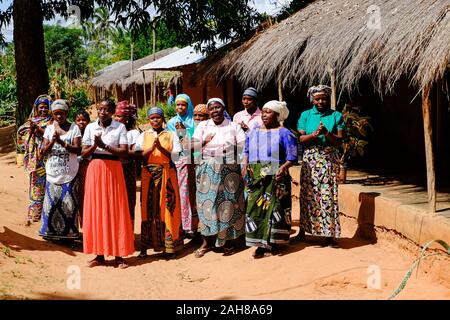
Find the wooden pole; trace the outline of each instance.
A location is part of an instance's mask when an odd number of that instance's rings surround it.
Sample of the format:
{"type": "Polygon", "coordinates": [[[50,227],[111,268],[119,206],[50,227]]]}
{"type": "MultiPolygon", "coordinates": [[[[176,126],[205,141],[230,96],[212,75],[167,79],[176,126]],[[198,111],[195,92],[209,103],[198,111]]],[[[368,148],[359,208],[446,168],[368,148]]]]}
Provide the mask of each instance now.
{"type": "MultiPolygon", "coordinates": [[[[153,26],[153,61],[157,60],[156,59],[156,23],[154,23],[153,26]]],[[[156,96],[157,92],[156,83],[156,71],[154,71],[153,74],[153,91],[154,105],[156,106],[157,99],[156,96]]]]}
{"type": "Polygon", "coordinates": [[[278,80],[278,89],[279,101],[283,101],[282,85],[282,82],[280,78],[278,80]]]}
{"type": "Polygon", "coordinates": [[[145,72],[144,70],[142,71],[143,77],[143,84],[144,100],[144,105],[148,104],[147,103],[146,87],[146,83],[145,72]]]}
{"type": "Polygon", "coordinates": [[[331,101],[331,108],[332,110],[336,110],[337,104],[337,95],[336,82],[337,84],[336,77],[336,73],[335,69],[330,66],[328,66],[328,71],[330,75],[332,92],[331,101]]]}
{"type": "Polygon", "coordinates": [[[431,103],[430,94],[432,86],[428,85],[423,89],[422,94],[422,107],[424,127],[425,147],[426,155],[427,177],[427,187],[428,195],[429,209],[432,213],[436,213],[436,200],[435,177],[435,167],[434,163],[433,142],[432,118],[431,115],[431,103]]]}
{"type": "Polygon", "coordinates": [[[130,75],[132,76],[134,71],[133,70],[133,66],[134,68],[133,63],[134,65],[133,59],[134,61],[134,43],[131,43],[131,66],[130,75]]]}

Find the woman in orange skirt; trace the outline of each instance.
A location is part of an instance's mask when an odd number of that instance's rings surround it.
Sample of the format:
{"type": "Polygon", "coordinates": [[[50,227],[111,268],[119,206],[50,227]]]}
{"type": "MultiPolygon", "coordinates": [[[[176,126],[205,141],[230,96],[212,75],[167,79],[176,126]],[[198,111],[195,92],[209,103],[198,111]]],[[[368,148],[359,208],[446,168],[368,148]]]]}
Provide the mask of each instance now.
{"type": "Polygon", "coordinates": [[[182,232],[180,199],[176,168],[174,164],[182,149],[178,137],[173,133],[163,129],[164,117],[163,109],[157,108],[151,108],[148,112],[148,116],[152,129],[141,134],[137,140],[135,147],[136,153],[141,154],[143,159],[141,208],[142,216],[141,235],[142,247],[139,258],[147,258],[147,249],[152,248],[157,252],[164,252],[167,257],[172,257],[183,248],[183,240],[180,235],[182,232]]]}
{"type": "Polygon", "coordinates": [[[83,220],[83,241],[84,253],[98,255],[95,259],[89,262],[89,268],[105,264],[105,256],[115,256],[115,266],[122,269],[128,267],[123,257],[134,254],[134,236],[129,212],[127,192],[120,157],[128,153],[127,131],[124,125],[112,119],[115,109],[115,104],[111,101],[105,101],[96,107],[99,119],[86,127],[83,139],[83,149],[82,154],[83,158],[92,157],[86,175],[83,220]]]}

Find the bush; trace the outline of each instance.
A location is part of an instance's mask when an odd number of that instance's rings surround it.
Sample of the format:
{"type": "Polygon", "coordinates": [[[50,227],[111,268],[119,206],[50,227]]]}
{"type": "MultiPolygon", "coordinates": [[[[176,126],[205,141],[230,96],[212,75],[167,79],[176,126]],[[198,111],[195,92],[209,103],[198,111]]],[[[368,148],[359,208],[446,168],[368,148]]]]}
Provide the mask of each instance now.
{"type": "MultiPolygon", "coordinates": [[[[163,109],[166,121],[168,121],[176,115],[176,110],[175,106],[170,106],[167,104],[160,102],[158,102],[156,106],[161,108],[162,109],[163,109]]],[[[148,109],[152,107],[152,105],[148,104],[138,110],[138,125],[146,124],[148,123],[147,114],[148,109]]]]}

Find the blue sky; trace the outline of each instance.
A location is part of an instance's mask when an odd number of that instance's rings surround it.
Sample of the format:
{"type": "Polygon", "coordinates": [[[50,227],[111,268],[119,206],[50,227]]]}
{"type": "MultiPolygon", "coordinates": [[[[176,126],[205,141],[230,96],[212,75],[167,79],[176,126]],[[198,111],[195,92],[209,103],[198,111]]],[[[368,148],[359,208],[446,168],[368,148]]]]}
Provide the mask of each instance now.
{"type": "MultiPolygon", "coordinates": [[[[254,0],[249,3],[256,8],[260,12],[265,12],[271,15],[277,13],[281,6],[285,4],[291,2],[288,0],[254,0]]],[[[13,33],[12,26],[8,26],[8,27],[1,30],[1,31],[5,36],[8,42],[12,41],[13,37],[13,33]]],[[[3,0],[0,4],[0,10],[4,10],[11,4],[13,0],[3,0]]],[[[51,24],[55,23],[59,19],[57,18],[53,21],[48,22],[51,24]]]]}

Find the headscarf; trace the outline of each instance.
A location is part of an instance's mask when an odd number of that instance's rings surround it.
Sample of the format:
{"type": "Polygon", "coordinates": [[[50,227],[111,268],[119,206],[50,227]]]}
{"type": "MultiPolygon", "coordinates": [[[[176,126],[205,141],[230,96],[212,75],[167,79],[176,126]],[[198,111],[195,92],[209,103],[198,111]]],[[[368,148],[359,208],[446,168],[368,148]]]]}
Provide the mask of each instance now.
{"type": "Polygon", "coordinates": [[[117,103],[115,110],[115,115],[122,116],[130,116],[131,112],[131,110],[129,106],[129,102],[127,101],[122,101],[117,103]]]}
{"type": "Polygon", "coordinates": [[[50,112],[48,116],[44,117],[39,116],[38,106],[42,104],[46,104],[50,108],[52,104],[52,100],[50,96],[46,95],[40,95],[35,101],[30,115],[27,122],[18,129],[17,136],[17,142],[24,152],[24,163],[25,169],[29,172],[37,171],[40,168],[45,168],[45,163],[46,159],[42,156],[42,152],[44,145],[43,141],[44,141],[43,137],[31,134],[30,127],[32,121],[42,129],[45,130],[48,125],[51,124],[52,116],[50,112]]]}
{"type": "Polygon", "coordinates": [[[69,111],[69,107],[67,101],[62,99],[57,99],[59,100],[55,100],[51,105],[51,111],[53,112],[59,110],[65,111],[67,112],[69,111]]]}
{"type": "Polygon", "coordinates": [[[199,104],[195,107],[194,111],[195,112],[193,113],[198,112],[202,114],[205,114],[209,115],[208,108],[207,110],[207,105],[205,104],[199,104]]]}
{"type": "Polygon", "coordinates": [[[182,116],[177,113],[177,115],[168,121],[167,126],[167,130],[169,131],[176,132],[176,123],[179,122],[183,124],[190,136],[192,134],[195,128],[194,113],[194,107],[192,102],[189,96],[185,94],[180,94],[176,97],[175,101],[177,102],[182,101],[187,103],[188,105],[188,109],[186,114],[182,116]]]}
{"type": "Polygon", "coordinates": [[[263,109],[266,108],[278,113],[278,121],[282,123],[283,122],[288,118],[289,114],[289,110],[287,106],[286,102],[282,102],[274,100],[266,103],[263,107],[263,109]]]}
{"type": "Polygon", "coordinates": [[[225,109],[226,107],[226,106],[223,100],[219,98],[213,98],[209,99],[207,103],[207,107],[209,107],[209,105],[213,103],[217,103],[221,104],[225,109]]]}
{"type": "Polygon", "coordinates": [[[129,105],[130,113],[130,117],[131,117],[136,120],[138,119],[138,109],[136,105],[132,104],[129,105]]]}
{"type": "Polygon", "coordinates": [[[332,88],[326,85],[317,85],[319,86],[314,86],[309,89],[307,95],[311,102],[313,102],[314,96],[319,93],[322,93],[328,96],[329,98],[332,94],[332,88]]]}
{"type": "Polygon", "coordinates": [[[209,107],[209,105],[215,102],[221,104],[224,108],[225,109],[224,114],[225,119],[232,121],[232,119],[231,117],[226,110],[226,106],[223,100],[219,98],[210,98],[207,103],[207,107],[209,107]]]}
{"type": "Polygon", "coordinates": [[[162,109],[158,107],[151,107],[153,108],[149,108],[147,112],[147,117],[151,117],[150,116],[155,114],[159,115],[164,118],[164,113],[163,109],[162,109]]]}
{"type": "Polygon", "coordinates": [[[243,94],[243,97],[246,96],[252,97],[255,101],[258,97],[258,93],[256,89],[252,87],[250,87],[246,89],[243,94]]]}

